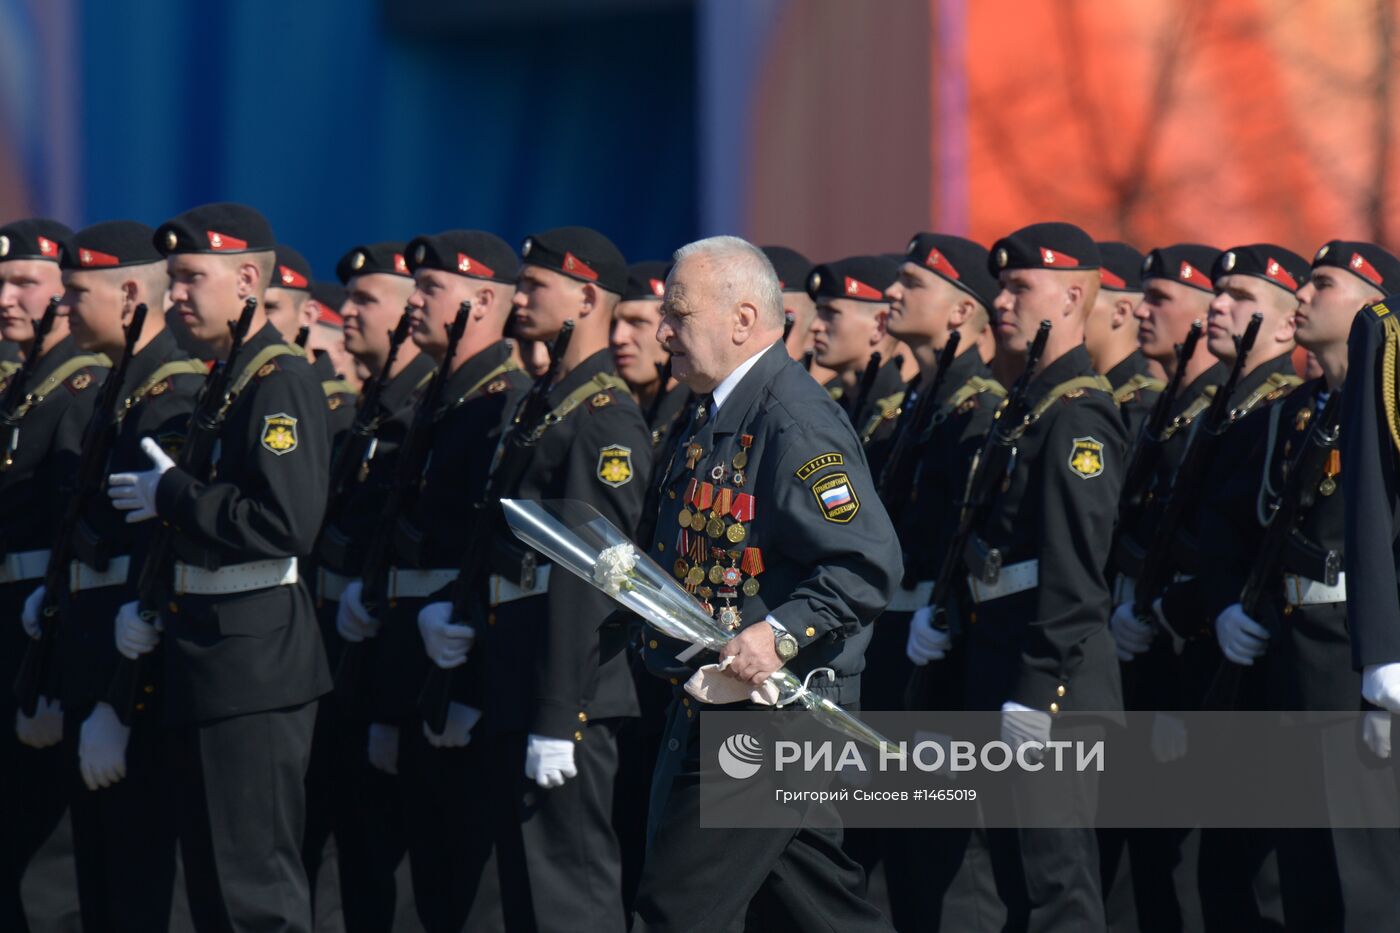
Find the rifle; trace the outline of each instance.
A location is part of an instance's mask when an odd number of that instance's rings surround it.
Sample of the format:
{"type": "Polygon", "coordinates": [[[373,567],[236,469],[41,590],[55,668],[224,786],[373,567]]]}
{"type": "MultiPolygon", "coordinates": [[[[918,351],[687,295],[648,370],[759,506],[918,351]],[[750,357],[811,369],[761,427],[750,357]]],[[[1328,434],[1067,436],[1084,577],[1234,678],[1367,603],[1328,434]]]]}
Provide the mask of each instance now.
{"type": "MultiPolygon", "coordinates": [[[[1203,323],[1198,320],[1193,322],[1184,343],[1175,346],[1176,365],[1172,376],[1163,392],[1158,397],[1149,417],[1143,426],[1125,477],[1116,529],[1118,538],[1137,526],[1144,507],[1148,487],[1158,468],[1165,444],[1162,436],[1169,423],[1171,412],[1182,385],[1187,364],[1192,357],[1203,332],[1203,323]]],[[[1116,538],[1115,549],[1121,546],[1121,541],[1116,538]]]]}
{"type": "Polygon", "coordinates": [[[1206,468],[1212,459],[1230,419],[1230,399],[1239,380],[1262,323],[1262,314],[1257,312],[1251,318],[1243,336],[1236,340],[1237,355],[1226,382],[1220,386],[1196,431],[1174,478],[1158,525],[1144,558],[1134,591],[1133,610],[1138,619],[1146,624],[1154,621],[1153,603],[1163,592],[1170,581],[1173,566],[1170,557],[1174,541],[1187,512],[1193,505],[1206,468]]]}
{"type": "MultiPolygon", "coordinates": [[[[658,379],[658,390],[648,407],[645,416],[648,427],[654,424],[660,408],[667,394],[667,386],[671,378],[672,366],[669,356],[664,363],[656,364],[658,379]]],[[[554,351],[551,347],[551,367],[553,367],[554,351]]]]}
{"type": "MultiPolygon", "coordinates": [[[[467,624],[481,632],[488,610],[481,598],[486,591],[492,543],[500,529],[500,499],[513,495],[525,470],[532,458],[540,427],[550,410],[549,396],[572,338],[574,321],[565,322],[552,347],[550,368],[535,381],[517,413],[511,428],[501,442],[483,496],[474,504],[475,518],[453,590],[452,624],[467,624]]],[[[433,664],[419,697],[419,708],[429,728],[439,735],[444,731],[451,701],[454,672],[433,664]]]]}
{"type": "Polygon", "coordinates": [[[862,373],[858,385],[857,391],[847,412],[858,433],[862,426],[859,422],[864,406],[872,389],[882,362],[882,354],[878,351],[874,351],[870,357],[866,367],[862,373]]]}
{"type": "Polygon", "coordinates": [[[295,346],[304,350],[309,339],[310,329],[310,325],[302,325],[299,329],[294,341],[295,346]]]}
{"type": "MultiPolygon", "coordinates": [[[[248,297],[238,320],[229,324],[232,339],[227,359],[211,369],[196,400],[183,445],[175,463],[183,471],[203,482],[208,481],[216,446],[226,415],[234,400],[231,395],[232,384],[238,372],[237,365],[259,301],[248,297]]],[[[156,625],[165,604],[176,556],[176,533],[173,526],[162,523],[145,557],[137,582],[137,599],[140,616],[149,624],[156,625]]],[[[154,654],[148,653],[135,660],[120,657],[107,697],[121,722],[129,725],[139,707],[142,687],[149,679],[149,666],[154,654]]]]}
{"type": "Polygon", "coordinates": [[[6,387],[4,397],[0,401],[0,428],[7,432],[6,446],[0,469],[7,469],[13,464],[14,454],[19,449],[20,420],[16,415],[26,396],[33,373],[43,354],[45,342],[55,322],[60,299],[54,296],[49,302],[35,331],[34,339],[19,369],[15,371],[6,387]]]}
{"type": "MultiPolygon", "coordinates": [[[[1015,464],[1016,444],[1026,427],[1030,408],[1029,389],[1047,342],[1051,326],[1050,321],[1042,321],[1026,356],[1025,367],[1008,394],[972,461],[956,531],[943,555],[929,603],[933,611],[933,626],[945,632],[948,628],[948,611],[954,595],[958,574],[964,564],[964,552],[976,528],[985,520],[997,498],[1003,480],[1015,464]]],[[[920,701],[931,685],[927,679],[931,673],[927,667],[915,669],[905,690],[906,709],[923,709],[920,701]]]]}
{"type": "Polygon", "coordinates": [[[105,484],[108,458],[115,439],[119,418],[117,406],[147,313],[147,304],[141,303],[134,309],[131,321],[126,325],[124,354],[102,386],[96,406],[84,429],[73,494],[67,497],[62,518],[56,530],[44,578],[45,593],[40,608],[41,633],[39,639],[28,642],[14,686],[20,710],[27,716],[33,716],[42,692],[51,675],[60,604],[68,591],[74,539],[83,516],[93,501],[101,495],[105,484]]]}
{"type": "Polygon", "coordinates": [[[782,341],[786,342],[796,322],[796,315],[790,311],[785,311],[785,321],[782,341]]]}
{"type": "MultiPolygon", "coordinates": [[[[370,615],[378,615],[389,602],[388,587],[393,558],[394,529],[401,515],[407,513],[418,492],[431,451],[437,415],[454,365],[457,348],[464,333],[471,308],[470,301],[463,301],[449,327],[446,351],[430,383],[419,399],[409,429],[399,450],[395,483],[385,501],[366,551],[361,569],[361,603],[370,615]]],[[[347,704],[357,688],[367,645],[362,641],[346,643],[335,673],[334,686],[337,697],[347,704]]]]}
{"type": "Polygon", "coordinates": [[[961,337],[959,331],[952,331],[939,354],[932,377],[925,391],[919,395],[905,428],[899,432],[889,457],[880,475],[878,485],[879,496],[891,514],[898,514],[912,488],[919,455],[929,440],[927,436],[935,412],[934,401],[946,380],[947,374],[957,353],[961,337]]]}
{"type": "Polygon", "coordinates": [[[358,410],[345,439],[332,462],[327,514],[322,529],[333,527],[349,500],[349,493],[372,457],[377,446],[376,433],[380,425],[379,414],[379,401],[388,382],[402,344],[406,341],[411,327],[411,308],[406,308],[391,334],[388,354],[379,372],[364,385],[358,410]]]}

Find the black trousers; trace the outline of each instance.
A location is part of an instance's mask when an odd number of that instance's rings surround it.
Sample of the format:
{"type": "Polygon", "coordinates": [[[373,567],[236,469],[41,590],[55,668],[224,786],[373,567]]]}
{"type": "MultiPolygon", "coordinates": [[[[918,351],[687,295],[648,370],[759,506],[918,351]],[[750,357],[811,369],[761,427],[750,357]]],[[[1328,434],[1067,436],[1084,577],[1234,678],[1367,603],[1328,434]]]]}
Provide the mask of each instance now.
{"type": "Polygon", "coordinates": [[[864,899],[865,877],[861,867],[842,850],[840,829],[807,827],[795,829],[701,829],[700,824],[700,765],[698,727],[682,727],[680,718],[689,709],[673,704],[667,750],[680,761],[658,771],[658,781],[668,786],[653,790],[652,837],[637,896],[633,931],[732,931],[749,927],[766,931],[799,930],[808,933],[825,930],[852,933],[892,930],[881,913],[864,899]],[[670,741],[684,744],[670,749],[670,741]]]}
{"type": "Polygon", "coordinates": [[[415,901],[421,922],[429,933],[464,930],[619,931],[625,929],[618,844],[610,820],[617,760],[616,723],[601,719],[588,724],[574,750],[578,775],[558,788],[543,790],[524,776],[526,734],[510,733],[476,737],[462,749],[436,749],[427,744],[417,721],[401,725],[400,771],[415,901]]]}
{"type": "Polygon", "coordinates": [[[0,587],[0,668],[0,930],[27,931],[28,927],[20,896],[21,882],[30,861],[57,827],[68,805],[72,781],[69,758],[61,744],[38,750],[22,745],[15,736],[16,706],[12,688],[28,639],[18,621],[25,597],[39,584],[36,580],[0,587]]]}
{"type": "Polygon", "coordinates": [[[311,929],[310,895],[301,857],[305,818],[305,779],[317,706],[314,702],[295,708],[251,714],[176,728],[170,735],[178,819],[178,836],[192,918],[197,931],[280,931],[302,933],[311,929]]]}
{"type": "Polygon", "coordinates": [[[133,725],[126,752],[126,776],[119,783],[96,791],[88,790],[78,773],[78,738],[89,709],[65,710],[65,748],[72,791],[70,812],[80,913],[85,933],[163,930],[169,927],[175,874],[176,814],[172,803],[174,787],[166,756],[165,732],[155,723],[144,721],[133,725]]]}

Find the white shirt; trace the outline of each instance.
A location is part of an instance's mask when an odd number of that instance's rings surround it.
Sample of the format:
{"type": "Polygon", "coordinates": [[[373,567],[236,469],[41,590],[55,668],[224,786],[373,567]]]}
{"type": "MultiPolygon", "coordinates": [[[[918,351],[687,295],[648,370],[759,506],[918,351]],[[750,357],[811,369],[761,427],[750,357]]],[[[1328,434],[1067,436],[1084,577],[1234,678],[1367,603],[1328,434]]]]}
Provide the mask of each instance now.
{"type": "Polygon", "coordinates": [[[745,375],[754,367],[762,355],[774,346],[774,344],[755,354],[735,368],[712,392],[713,406],[711,414],[718,411],[727,398],[737,386],[745,375]]]}

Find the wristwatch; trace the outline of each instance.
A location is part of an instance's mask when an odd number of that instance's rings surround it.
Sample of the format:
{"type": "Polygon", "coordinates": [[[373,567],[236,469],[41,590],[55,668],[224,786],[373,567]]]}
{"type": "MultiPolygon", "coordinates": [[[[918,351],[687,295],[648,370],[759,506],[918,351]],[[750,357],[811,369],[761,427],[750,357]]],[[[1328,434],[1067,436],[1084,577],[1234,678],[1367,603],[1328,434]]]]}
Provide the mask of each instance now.
{"type": "Polygon", "coordinates": [[[796,638],[790,632],[774,627],[775,651],[780,660],[786,663],[792,660],[797,655],[799,648],[796,638]]]}

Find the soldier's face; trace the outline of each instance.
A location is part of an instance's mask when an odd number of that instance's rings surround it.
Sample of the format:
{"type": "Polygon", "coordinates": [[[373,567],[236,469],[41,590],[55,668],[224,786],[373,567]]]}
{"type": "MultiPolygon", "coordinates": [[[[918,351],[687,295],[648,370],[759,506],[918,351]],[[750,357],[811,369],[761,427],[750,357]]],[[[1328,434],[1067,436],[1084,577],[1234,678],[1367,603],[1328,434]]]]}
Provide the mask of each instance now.
{"type": "Polygon", "coordinates": [[[1058,325],[1068,302],[1065,286],[1067,281],[1064,273],[1041,269],[1021,269],[1001,272],[1000,277],[1001,290],[994,302],[996,322],[995,332],[1000,346],[1006,351],[1019,354],[1027,351],[1042,321],[1049,320],[1058,325]]]}
{"type": "Polygon", "coordinates": [[[610,346],[618,373],[625,381],[634,386],[647,386],[658,379],[658,368],[666,362],[667,354],[657,338],[657,330],[661,317],[661,302],[654,300],[631,300],[620,302],[614,307],[610,346]]]}
{"type": "Polygon", "coordinates": [[[347,351],[357,357],[380,359],[387,355],[390,342],[389,334],[395,329],[414,286],[413,282],[401,276],[378,273],[355,276],[348,282],[346,299],[340,310],[344,323],[344,344],[347,351]]]}
{"type": "Polygon", "coordinates": [[[127,278],[118,270],[99,271],[87,270],[71,270],[63,274],[65,289],[59,310],[68,314],[70,331],[79,347],[89,351],[121,346],[123,342],[122,316],[124,301],[123,283],[127,278]]]}
{"type": "Polygon", "coordinates": [[[559,334],[565,321],[580,319],[585,301],[583,283],[555,271],[538,266],[527,264],[521,267],[512,301],[515,309],[515,333],[523,339],[552,340],[559,334]]]}
{"type": "Polygon", "coordinates": [[[1317,350],[1331,345],[1345,344],[1356,312],[1364,306],[1382,298],[1382,294],[1369,282],[1350,272],[1322,265],[1315,270],[1311,279],[1298,291],[1299,309],[1296,314],[1296,337],[1299,344],[1311,350],[1317,350]]]}
{"type": "Polygon", "coordinates": [[[816,361],[823,366],[839,372],[862,369],[883,337],[878,317],[887,311],[887,305],[841,298],[831,299],[823,298],[817,302],[817,314],[813,326],[813,343],[816,361]]]}
{"type": "Polygon", "coordinates": [[[905,262],[895,283],[886,290],[885,296],[889,301],[889,312],[886,327],[890,335],[899,338],[922,338],[931,341],[934,346],[941,347],[946,341],[950,329],[949,316],[954,309],[967,295],[937,275],[911,262],[905,262]]]}
{"type": "Polygon", "coordinates": [[[1255,276],[1237,274],[1225,276],[1215,282],[1216,293],[1211,302],[1207,323],[1207,346],[1216,357],[1228,362],[1236,358],[1234,338],[1243,335],[1253,314],[1259,311],[1264,316],[1256,344],[1260,349],[1273,339],[1280,326],[1291,328],[1297,303],[1295,298],[1280,287],[1255,276]]]}
{"type": "Polygon", "coordinates": [[[414,343],[422,350],[440,360],[447,350],[447,333],[461,303],[472,299],[473,289],[470,278],[438,270],[420,268],[414,272],[415,287],[408,300],[408,304],[412,309],[413,328],[411,334],[414,343]]]}
{"type": "Polygon", "coordinates": [[[175,254],[168,259],[171,308],[194,339],[221,347],[229,340],[229,324],[239,319],[245,299],[253,294],[259,273],[256,264],[241,258],[206,254],[175,254]]]}
{"type": "Polygon", "coordinates": [[[12,260],[0,263],[0,338],[27,343],[33,339],[36,325],[42,316],[51,298],[61,296],[63,292],[62,274],[57,263],[45,260],[12,260]]]}
{"type": "Polygon", "coordinates": [[[263,308],[268,320],[287,342],[294,341],[302,325],[309,323],[309,293],[301,290],[278,288],[268,288],[265,294],[263,308]]]}
{"type": "Polygon", "coordinates": [[[1184,342],[1192,324],[1198,320],[1204,323],[1208,315],[1211,295],[1199,289],[1167,279],[1153,278],[1145,281],[1143,298],[1133,312],[1139,323],[1138,343],[1144,354],[1151,359],[1165,363],[1175,358],[1175,344],[1184,342]]]}

